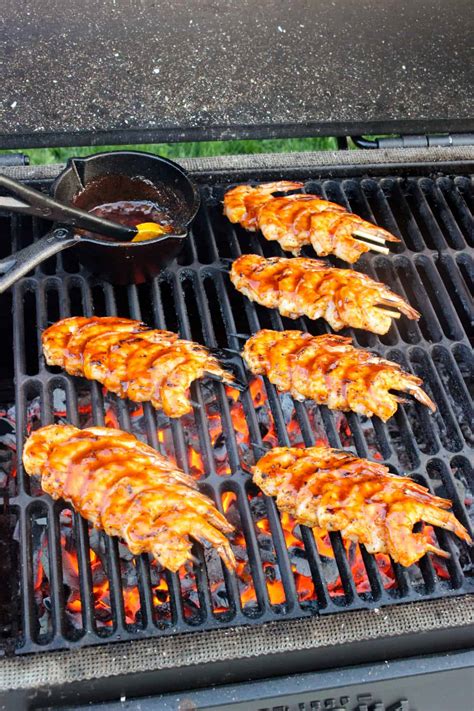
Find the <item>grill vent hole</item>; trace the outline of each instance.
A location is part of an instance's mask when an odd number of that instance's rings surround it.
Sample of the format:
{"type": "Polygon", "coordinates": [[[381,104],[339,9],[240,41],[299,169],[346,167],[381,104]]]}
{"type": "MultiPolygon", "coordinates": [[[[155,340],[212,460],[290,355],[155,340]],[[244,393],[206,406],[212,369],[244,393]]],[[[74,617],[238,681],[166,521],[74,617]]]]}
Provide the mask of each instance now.
{"type": "Polygon", "coordinates": [[[85,315],[87,312],[84,299],[83,292],[80,286],[74,285],[69,289],[70,311],[70,316],[78,316],[85,315]]]}
{"type": "MultiPolygon", "coordinates": [[[[224,347],[229,345],[226,333],[222,308],[222,300],[219,291],[213,278],[208,276],[204,281],[204,288],[212,320],[215,340],[217,346],[224,347]],[[218,308],[215,307],[219,304],[218,308]]],[[[227,330],[232,330],[232,327],[227,330]]]]}
{"type": "Polygon", "coordinates": [[[134,287],[120,286],[115,286],[113,289],[115,300],[115,306],[117,315],[121,317],[128,318],[133,318],[131,311],[131,305],[132,299],[130,299],[130,289],[134,287]]]}
{"type": "Polygon", "coordinates": [[[179,332],[179,327],[177,314],[175,305],[174,286],[171,280],[162,279],[159,283],[159,291],[161,299],[161,305],[165,323],[163,327],[168,330],[176,332],[179,332]]]}
{"type": "Polygon", "coordinates": [[[467,255],[461,255],[461,257],[455,262],[447,255],[441,255],[436,264],[443,283],[448,291],[451,300],[454,306],[466,333],[469,333],[472,326],[473,319],[472,288],[474,285],[472,282],[472,263],[467,255]],[[457,263],[459,270],[455,267],[457,263]],[[464,262],[463,257],[467,257],[464,262]],[[468,285],[467,289],[464,281],[468,285]]]}
{"type": "Polygon", "coordinates": [[[187,318],[189,325],[190,332],[185,337],[204,345],[205,341],[201,319],[201,308],[194,285],[194,281],[192,277],[184,278],[180,283],[184,298],[185,307],[184,309],[183,324],[187,318]]]}
{"type": "Polygon", "coordinates": [[[211,264],[218,258],[218,254],[216,244],[216,237],[213,230],[213,224],[210,218],[207,206],[204,205],[200,210],[193,224],[192,232],[198,260],[201,264],[211,264]]]}
{"type": "Polygon", "coordinates": [[[25,373],[28,375],[36,375],[39,370],[38,335],[34,336],[38,328],[38,324],[36,308],[36,291],[28,290],[25,291],[23,299],[24,321],[24,338],[27,339],[27,348],[25,343],[23,348],[25,363],[25,373]],[[31,335],[34,337],[29,337],[31,335]]]}
{"type": "Polygon", "coordinates": [[[140,314],[140,319],[148,326],[155,328],[156,326],[154,307],[153,302],[152,289],[153,287],[149,284],[146,283],[136,286],[136,289],[139,305],[138,309],[140,314]]]}
{"type": "Polygon", "coordinates": [[[411,251],[418,252],[423,250],[425,246],[422,232],[415,218],[401,189],[403,184],[399,181],[387,181],[383,182],[383,188],[389,208],[397,224],[399,233],[403,242],[411,251]]]}
{"type": "Polygon", "coordinates": [[[56,287],[52,287],[47,289],[46,294],[46,302],[47,322],[46,326],[51,325],[61,318],[61,312],[59,295],[58,291],[56,287]]]}
{"type": "Polygon", "coordinates": [[[92,288],[92,295],[94,316],[106,316],[108,313],[104,291],[101,285],[97,285],[92,288]]]}
{"type": "MultiPolygon", "coordinates": [[[[424,381],[424,388],[428,394],[434,401],[437,406],[437,410],[429,416],[425,409],[421,411],[429,418],[428,423],[435,423],[438,436],[444,447],[449,451],[457,452],[462,448],[463,444],[460,438],[451,410],[452,400],[455,395],[451,392],[450,403],[447,402],[446,396],[437,378],[432,366],[429,362],[426,352],[420,349],[416,349],[412,353],[410,358],[413,368],[414,373],[424,381]]],[[[445,351],[441,348],[437,348],[436,351],[439,359],[445,351]]],[[[454,382],[450,378],[450,385],[454,382]]],[[[433,359],[436,365],[436,361],[433,355],[433,359]]],[[[445,371],[445,376],[448,377],[445,371]]]]}
{"type": "Polygon", "coordinates": [[[451,216],[445,207],[445,213],[450,222],[453,223],[452,217],[456,222],[457,229],[452,226],[450,232],[452,235],[449,245],[456,249],[464,249],[464,239],[469,244],[473,245],[473,222],[472,215],[466,203],[465,198],[449,178],[442,178],[437,181],[437,186],[446,203],[447,207],[451,212],[451,216]]]}
{"type": "Polygon", "coordinates": [[[33,613],[33,640],[40,644],[45,644],[50,641],[54,633],[53,620],[53,612],[52,605],[56,604],[51,592],[50,578],[51,578],[49,547],[52,543],[50,536],[48,514],[46,507],[36,502],[29,508],[29,528],[31,556],[28,561],[29,573],[34,582],[34,594],[29,602],[30,608],[33,613]]]}

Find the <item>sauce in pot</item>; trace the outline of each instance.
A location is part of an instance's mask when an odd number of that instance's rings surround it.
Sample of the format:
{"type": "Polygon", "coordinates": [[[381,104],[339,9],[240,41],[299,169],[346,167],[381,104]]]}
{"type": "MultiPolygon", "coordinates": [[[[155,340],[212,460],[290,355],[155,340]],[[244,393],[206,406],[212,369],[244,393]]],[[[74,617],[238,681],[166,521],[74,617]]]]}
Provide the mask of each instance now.
{"type": "MultiPolygon", "coordinates": [[[[88,211],[92,214],[129,227],[136,227],[141,224],[144,229],[140,228],[139,233],[132,241],[139,241],[151,239],[162,234],[168,234],[176,231],[181,232],[179,218],[184,204],[178,194],[167,186],[162,184],[155,184],[144,178],[132,177],[122,174],[107,174],[89,181],[84,189],[75,195],[72,202],[76,206],[88,211]]],[[[109,239],[103,235],[102,239],[109,239]]]]}
{"type": "Polygon", "coordinates": [[[161,228],[160,232],[165,233],[169,233],[173,231],[173,227],[169,218],[155,203],[147,200],[123,200],[115,202],[101,204],[89,210],[90,213],[117,223],[130,227],[135,227],[140,224],[147,223],[155,223],[161,228]]]}
{"type": "Polygon", "coordinates": [[[167,226],[170,232],[172,228],[168,216],[155,203],[145,200],[125,200],[114,202],[101,204],[89,210],[90,213],[130,227],[134,227],[140,223],[153,222],[162,225],[165,229],[167,226]]]}

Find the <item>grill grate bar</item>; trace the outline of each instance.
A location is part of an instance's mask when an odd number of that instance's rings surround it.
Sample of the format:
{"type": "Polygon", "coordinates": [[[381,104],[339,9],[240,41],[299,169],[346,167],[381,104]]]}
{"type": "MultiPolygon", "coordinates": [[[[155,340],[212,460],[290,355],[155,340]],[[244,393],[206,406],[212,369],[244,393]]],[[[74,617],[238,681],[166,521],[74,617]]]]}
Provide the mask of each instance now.
{"type": "Polygon", "coordinates": [[[448,246],[460,250],[464,249],[466,245],[463,233],[448,205],[444,195],[436,182],[431,182],[423,181],[423,187],[426,191],[425,194],[427,199],[436,211],[438,220],[448,246]]]}
{"type": "Polygon", "coordinates": [[[87,522],[76,514],[73,514],[73,524],[77,533],[76,534],[78,557],[78,565],[80,573],[80,591],[81,599],[84,603],[82,606],[82,615],[85,633],[92,634],[96,629],[93,612],[93,587],[90,563],[90,552],[87,522]]]}

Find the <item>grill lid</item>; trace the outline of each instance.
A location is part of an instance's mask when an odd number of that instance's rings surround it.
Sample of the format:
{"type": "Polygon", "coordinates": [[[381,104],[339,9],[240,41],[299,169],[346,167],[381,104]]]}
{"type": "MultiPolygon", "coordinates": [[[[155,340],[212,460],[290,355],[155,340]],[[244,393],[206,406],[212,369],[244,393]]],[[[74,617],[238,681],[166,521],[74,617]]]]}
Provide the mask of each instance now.
{"type": "Polygon", "coordinates": [[[469,17],[472,9],[469,0],[455,0],[446,6],[427,0],[401,3],[371,0],[365,3],[300,0],[289,6],[275,0],[261,4],[248,0],[233,0],[222,7],[217,3],[116,0],[112,3],[74,2],[65,4],[59,0],[44,0],[34,12],[17,21],[15,0],[4,0],[2,31],[10,53],[2,68],[2,110],[0,114],[0,147],[24,147],[257,137],[451,132],[472,131],[472,88],[469,17]]]}

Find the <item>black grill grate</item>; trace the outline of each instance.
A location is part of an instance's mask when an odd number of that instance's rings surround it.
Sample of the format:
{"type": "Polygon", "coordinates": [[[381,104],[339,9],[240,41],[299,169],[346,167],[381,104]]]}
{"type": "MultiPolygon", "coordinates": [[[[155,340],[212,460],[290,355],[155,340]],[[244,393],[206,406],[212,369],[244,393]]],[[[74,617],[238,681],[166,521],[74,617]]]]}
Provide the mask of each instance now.
{"type": "MultiPolygon", "coordinates": [[[[315,615],[474,592],[472,552],[448,534],[436,532],[440,545],[453,555],[444,565],[428,558],[407,570],[344,545],[339,534],[330,534],[330,550],[318,546],[311,531],[302,529],[288,547],[275,503],[260,496],[239,462],[260,454],[260,447],[277,440],[283,445],[324,439],[333,446],[351,448],[361,456],[380,458],[396,472],[407,471],[437,494],[451,497],[457,517],[472,530],[474,480],[469,458],[472,441],[472,409],[467,387],[473,362],[467,333],[471,320],[472,263],[466,247],[473,236],[471,183],[468,177],[358,178],[317,181],[308,176],[306,190],[342,203],[365,218],[378,221],[404,239],[391,257],[365,256],[357,267],[403,294],[423,315],[418,324],[402,318],[385,337],[347,330],[358,344],[399,362],[422,377],[439,410],[432,417],[419,404],[405,404],[387,424],[292,401],[265,382],[271,421],[265,406],[255,406],[257,389],[242,395],[241,402],[251,445],[248,449],[235,422],[236,404],[221,385],[193,384],[194,417],[170,423],[146,404],[142,414],[135,405],[105,396],[97,383],[85,383],[44,365],[40,352],[40,333],[51,321],[73,314],[131,316],[213,346],[240,348],[239,333],[251,333],[261,328],[302,328],[316,334],[329,330],[323,321],[289,320],[253,304],[235,291],[218,261],[250,251],[270,256],[280,254],[277,246],[230,224],[221,214],[222,185],[202,186],[203,204],[188,244],[177,263],[149,285],[117,288],[89,278],[81,272],[72,251],[55,258],[13,288],[14,359],[18,461],[24,437],[32,423],[43,424],[66,419],[82,427],[91,416],[96,424],[112,423],[115,416],[123,430],[140,430],[151,444],[172,455],[184,469],[205,469],[200,486],[221,506],[230,504],[229,515],[245,536],[237,541],[238,554],[253,582],[246,587],[224,571],[212,553],[194,550],[201,563],[180,576],[161,572],[144,556],[134,561],[119,542],[90,531],[85,521],[69,513],[62,502],[53,503],[21,469],[3,482],[1,530],[9,530],[10,586],[14,594],[8,623],[2,630],[6,648],[21,653],[315,615]]],[[[2,218],[2,225],[11,229],[13,249],[42,234],[44,225],[21,218],[2,218]]]]}

